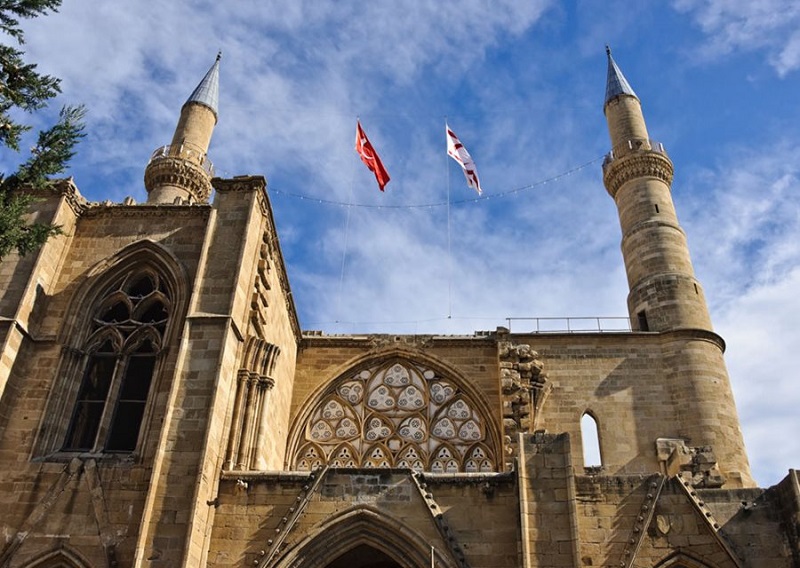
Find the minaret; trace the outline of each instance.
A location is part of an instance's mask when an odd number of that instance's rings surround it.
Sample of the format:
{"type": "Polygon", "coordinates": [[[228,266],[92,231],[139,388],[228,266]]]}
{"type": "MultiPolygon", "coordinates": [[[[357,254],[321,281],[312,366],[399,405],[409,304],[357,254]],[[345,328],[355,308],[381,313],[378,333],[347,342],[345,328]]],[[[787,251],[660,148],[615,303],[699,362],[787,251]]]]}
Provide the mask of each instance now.
{"type": "Polygon", "coordinates": [[[661,144],[650,139],[643,116],[639,99],[619,69],[607,47],[608,71],[604,109],[610,133],[612,148],[603,165],[605,187],[617,205],[622,233],[622,251],[629,285],[628,308],[634,331],[662,332],[662,348],[665,358],[665,403],[675,408],[675,423],[665,426],[663,436],[683,439],[690,446],[712,449],[722,474],[730,486],[754,486],[723,355],[724,341],[713,331],[702,288],[694,274],[685,233],[679,225],[671,195],[673,165],[661,144]]]}
{"type": "Polygon", "coordinates": [[[212,189],[210,181],[213,176],[213,166],[207,157],[207,151],[217,120],[219,69],[221,53],[219,53],[213,65],[182,107],[180,118],[170,145],[159,148],[153,154],[146,168],[144,179],[148,195],[147,202],[153,204],[207,202],[212,189]]]}
{"type": "Polygon", "coordinates": [[[617,205],[622,231],[622,249],[629,286],[628,307],[633,329],[641,331],[663,331],[684,328],[712,329],[703,291],[694,274],[685,234],[679,224],[671,197],[671,184],[673,177],[673,165],[661,144],[650,139],[643,116],[639,99],[619,69],[607,47],[608,73],[604,109],[610,133],[612,148],[603,165],[605,187],[617,205]]]}

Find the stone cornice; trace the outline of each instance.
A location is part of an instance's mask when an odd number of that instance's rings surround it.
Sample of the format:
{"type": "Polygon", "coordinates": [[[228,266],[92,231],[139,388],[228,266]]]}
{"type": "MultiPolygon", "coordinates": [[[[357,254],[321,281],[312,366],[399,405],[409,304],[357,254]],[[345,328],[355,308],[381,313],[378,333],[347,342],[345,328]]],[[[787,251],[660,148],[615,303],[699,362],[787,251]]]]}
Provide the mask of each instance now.
{"type": "Polygon", "coordinates": [[[648,218],[634,225],[623,235],[623,242],[629,239],[641,231],[647,230],[656,227],[662,227],[670,229],[685,236],[684,230],[676,222],[668,222],[661,219],[648,218]]]}
{"type": "MultiPolygon", "coordinates": [[[[388,468],[329,468],[329,476],[340,475],[362,475],[380,476],[398,475],[402,477],[410,475],[416,475],[425,482],[442,484],[489,483],[517,483],[517,472],[448,473],[414,472],[408,469],[388,468]]],[[[220,474],[220,479],[224,481],[235,481],[308,484],[312,472],[284,471],[261,471],[223,470],[220,474]]]]}
{"type": "Polygon", "coordinates": [[[201,216],[205,218],[209,216],[211,209],[210,204],[182,204],[178,205],[168,204],[141,204],[129,205],[106,202],[107,203],[90,203],[85,209],[84,217],[161,217],[165,216],[174,217],[186,217],[201,216]]]}
{"type": "Polygon", "coordinates": [[[366,346],[379,350],[389,347],[395,347],[409,349],[426,349],[434,346],[474,347],[477,341],[493,347],[497,339],[495,335],[456,336],[436,335],[369,334],[345,335],[321,335],[317,332],[304,330],[302,338],[302,347],[327,348],[349,348],[362,349],[366,346]]]}
{"type": "Polygon", "coordinates": [[[669,339],[673,339],[687,340],[687,339],[704,341],[712,343],[718,347],[723,354],[726,349],[726,344],[723,338],[714,331],[694,328],[682,328],[663,332],[659,334],[662,338],[669,339]]]}
{"type": "Polygon", "coordinates": [[[266,190],[266,180],[263,176],[257,175],[243,175],[230,178],[225,178],[215,177],[210,181],[215,190],[226,192],[242,192],[266,190]]]}
{"type": "Polygon", "coordinates": [[[487,347],[493,345],[498,341],[524,342],[536,347],[537,344],[559,342],[567,339],[573,342],[589,339],[611,343],[630,341],[640,342],[645,337],[657,343],[663,339],[680,338],[692,338],[711,342],[725,350],[725,341],[713,331],[693,328],[683,328],[670,331],[658,332],[654,331],[584,332],[557,332],[508,334],[502,337],[496,334],[471,336],[403,335],[383,335],[375,334],[353,335],[320,335],[316,332],[305,331],[302,337],[301,349],[353,348],[361,351],[367,346],[383,339],[392,339],[391,345],[410,350],[442,346],[474,348],[476,342],[484,343],[487,347]]]}
{"type": "Polygon", "coordinates": [[[66,202],[70,207],[76,216],[83,214],[86,209],[88,204],[85,198],[80,193],[72,178],[65,178],[67,179],[56,180],[54,183],[53,189],[64,197],[66,202]]]}
{"type": "Polygon", "coordinates": [[[41,198],[43,194],[48,192],[63,197],[65,201],[76,216],[82,215],[90,204],[80,193],[72,178],[71,177],[62,179],[50,180],[46,187],[40,190],[24,186],[16,190],[17,193],[41,198]]]}
{"type": "Polygon", "coordinates": [[[604,173],[604,184],[609,194],[614,198],[619,189],[630,180],[638,178],[656,178],[670,186],[673,180],[674,168],[670,159],[662,153],[653,151],[639,151],[615,159],[608,164],[604,173]]]}

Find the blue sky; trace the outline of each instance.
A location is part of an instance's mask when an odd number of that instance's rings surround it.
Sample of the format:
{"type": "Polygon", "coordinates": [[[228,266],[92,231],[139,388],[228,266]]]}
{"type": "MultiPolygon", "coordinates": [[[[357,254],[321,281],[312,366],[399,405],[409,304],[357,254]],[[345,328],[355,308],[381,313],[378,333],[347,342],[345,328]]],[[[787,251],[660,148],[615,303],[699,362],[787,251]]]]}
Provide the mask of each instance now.
{"type": "Polygon", "coordinates": [[[625,316],[627,287],[619,246],[620,234],[615,207],[602,186],[601,159],[610,147],[603,111],[607,43],[642,102],[651,138],[663,142],[677,168],[672,193],[717,330],[728,342],[727,358],[755,476],[762,485],[774,484],[800,462],[800,387],[797,383],[800,307],[800,182],[800,4],[789,0],[707,0],[574,2],[465,0],[460,2],[171,1],[152,9],[140,3],[66,0],[59,14],[28,22],[26,51],[42,70],[63,78],[60,103],[85,103],[89,109],[87,135],[69,172],[87,199],[120,201],[127,195],[144,202],[143,171],[152,150],[169,142],[181,105],[222,49],[220,119],[209,151],[219,176],[265,175],[303,328],[329,332],[467,333],[506,324],[506,317],[625,316]],[[445,119],[473,155],[488,199],[476,201],[455,163],[445,157],[445,119]],[[383,195],[352,149],[357,116],[393,178],[383,195]]]}

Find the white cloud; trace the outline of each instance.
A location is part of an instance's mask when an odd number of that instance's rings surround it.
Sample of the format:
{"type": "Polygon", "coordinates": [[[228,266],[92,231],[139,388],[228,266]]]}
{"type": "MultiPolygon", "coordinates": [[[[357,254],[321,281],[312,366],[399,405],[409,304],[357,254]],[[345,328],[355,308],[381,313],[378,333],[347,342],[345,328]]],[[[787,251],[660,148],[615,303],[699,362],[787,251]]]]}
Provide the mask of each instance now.
{"type": "Polygon", "coordinates": [[[688,221],[692,226],[690,238],[694,253],[704,271],[714,278],[714,302],[726,303],[753,287],[769,285],[786,277],[800,262],[800,217],[798,217],[797,194],[800,187],[800,150],[795,144],[775,142],[767,151],[755,150],[741,150],[734,153],[726,162],[699,172],[685,184],[684,193],[689,200],[685,211],[690,217],[688,221]]]}
{"type": "Polygon", "coordinates": [[[716,57],[736,51],[766,51],[770,63],[781,77],[800,67],[800,34],[797,30],[800,25],[800,5],[793,0],[760,0],[755,2],[750,0],[674,0],[673,5],[676,10],[690,15],[696,23],[707,36],[706,52],[702,55],[709,57],[716,57]]]}
{"type": "Polygon", "coordinates": [[[727,361],[734,385],[740,418],[744,425],[745,438],[754,475],[762,485],[771,485],[780,481],[790,467],[797,467],[797,457],[800,453],[800,437],[794,434],[800,431],[800,419],[796,410],[800,405],[800,391],[798,387],[797,349],[800,344],[800,303],[797,292],[800,288],[800,264],[780,279],[751,289],[724,307],[717,319],[718,328],[728,343],[727,361]]]}
{"type": "Polygon", "coordinates": [[[800,401],[796,355],[800,339],[800,233],[800,210],[797,199],[800,188],[800,151],[795,144],[778,142],[766,150],[743,150],[733,153],[723,162],[689,180],[685,194],[703,196],[685,204],[685,222],[700,276],[710,302],[717,331],[725,338],[728,346],[726,357],[754,474],[761,484],[770,485],[778,482],[790,467],[796,467],[796,458],[800,453],[800,438],[791,434],[800,431],[800,418],[797,412],[800,401]]]}

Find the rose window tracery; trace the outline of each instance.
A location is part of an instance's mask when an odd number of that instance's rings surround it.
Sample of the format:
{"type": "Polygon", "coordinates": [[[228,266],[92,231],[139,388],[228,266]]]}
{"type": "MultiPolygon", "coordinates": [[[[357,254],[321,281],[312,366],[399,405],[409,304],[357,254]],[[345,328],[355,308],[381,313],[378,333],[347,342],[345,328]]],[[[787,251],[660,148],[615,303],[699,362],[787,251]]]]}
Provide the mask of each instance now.
{"type": "Polygon", "coordinates": [[[487,434],[487,425],[472,399],[451,381],[438,375],[432,370],[404,361],[396,361],[354,373],[335,383],[312,411],[293,463],[295,470],[311,470],[327,464],[333,467],[406,468],[444,473],[469,472],[494,472],[497,464],[487,434]]]}

